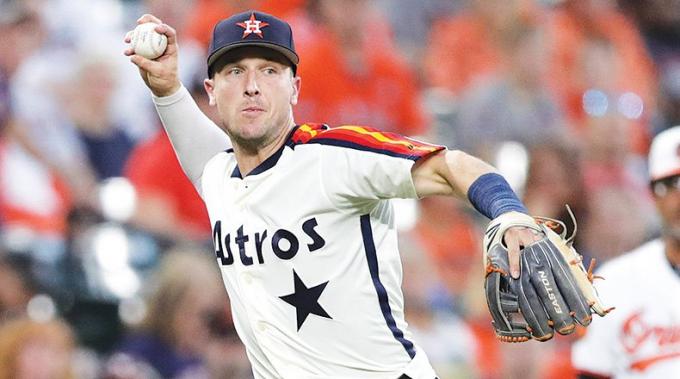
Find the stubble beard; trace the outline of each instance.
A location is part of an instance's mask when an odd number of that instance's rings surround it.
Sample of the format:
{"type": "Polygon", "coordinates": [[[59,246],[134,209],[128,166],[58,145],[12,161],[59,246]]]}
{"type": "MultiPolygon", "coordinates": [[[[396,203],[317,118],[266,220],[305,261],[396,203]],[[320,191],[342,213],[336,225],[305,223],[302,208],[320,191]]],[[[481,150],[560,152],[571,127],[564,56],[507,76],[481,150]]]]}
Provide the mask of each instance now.
{"type": "MultiPolygon", "coordinates": [[[[267,146],[275,140],[276,136],[275,134],[269,131],[254,137],[244,137],[243,134],[236,131],[232,131],[227,127],[226,123],[222,123],[222,128],[229,137],[233,145],[238,146],[239,150],[248,154],[257,154],[258,151],[267,146]]],[[[264,129],[268,129],[265,126],[264,129]]]]}
{"type": "Polygon", "coordinates": [[[254,154],[258,151],[263,147],[267,145],[269,139],[267,135],[263,135],[259,137],[251,138],[244,138],[240,135],[236,134],[229,134],[233,144],[239,146],[241,151],[242,151],[254,154]]]}

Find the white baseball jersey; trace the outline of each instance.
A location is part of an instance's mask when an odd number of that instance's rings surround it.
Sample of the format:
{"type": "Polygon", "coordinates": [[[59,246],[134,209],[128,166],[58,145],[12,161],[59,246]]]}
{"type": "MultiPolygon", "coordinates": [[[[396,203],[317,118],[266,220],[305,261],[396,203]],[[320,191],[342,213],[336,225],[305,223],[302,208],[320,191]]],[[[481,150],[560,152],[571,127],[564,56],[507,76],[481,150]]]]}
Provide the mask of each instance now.
{"type": "Polygon", "coordinates": [[[217,259],[230,298],[235,326],[246,348],[256,378],[330,378],[395,379],[405,374],[414,379],[433,379],[435,375],[424,352],[414,344],[404,319],[401,287],[402,271],[390,198],[415,198],[416,194],[410,170],[416,160],[444,148],[424,144],[393,134],[352,126],[329,129],[325,126],[306,124],[293,129],[285,146],[243,178],[233,153],[230,149],[216,155],[205,166],[200,184],[201,194],[207,206],[213,230],[217,259]]]}
{"type": "Polygon", "coordinates": [[[605,318],[595,318],[587,330],[587,334],[573,345],[572,356],[574,367],[582,372],[616,378],[680,378],[680,277],[672,268],[665,255],[664,246],[661,240],[654,240],[605,264],[598,274],[606,279],[597,282],[598,292],[603,300],[609,305],[617,307],[605,318]]]}

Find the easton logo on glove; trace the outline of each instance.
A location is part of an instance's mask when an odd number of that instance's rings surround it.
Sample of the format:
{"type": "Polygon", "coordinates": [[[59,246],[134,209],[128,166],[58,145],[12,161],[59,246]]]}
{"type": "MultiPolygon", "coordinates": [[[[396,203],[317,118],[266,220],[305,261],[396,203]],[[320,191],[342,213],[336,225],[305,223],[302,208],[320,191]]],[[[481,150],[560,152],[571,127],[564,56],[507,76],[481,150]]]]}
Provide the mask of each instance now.
{"type": "MultiPolygon", "coordinates": [[[[604,317],[612,308],[607,309],[603,306],[592,283],[594,278],[592,271],[594,264],[594,259],[587,271],[582,263],[582,258],[573,247],[573,240],[577,229],[566,239],[566,226],[558,220],[539,217],[533,217],[517,212],[509,212],[498,217],[490,222],[484,237],[484,261],[486,273],[485,288],[487,303],[493,319],[492,323],[498,338],[505,342],[523,342],[532,338],[542,342],[552,338],[555,332],[565,335],[574,332],[577,323],[583,326],[589,325],[592,320],[592,312],[604,317]],[[516,226],[530,228],[544,237],[540,240],[524,247],[520,260],[520,277],[516,280],[509,275],[509,263],[508,252],[503,242],[503,235],[507,229],[516,226]]],[[[567,208],[576,226],[575,220],[571,210],[567,208]]]]}
{"type": "Polygon", "coordinates": [[[545,289],[548,294],[548,298],[551,300],[551,304],[554,308],[555,312],[560,314],[562,313],[562,309],[559,304],[548,279],[545,271],[539,271],[540,278],[543,285],[545,289]]]}

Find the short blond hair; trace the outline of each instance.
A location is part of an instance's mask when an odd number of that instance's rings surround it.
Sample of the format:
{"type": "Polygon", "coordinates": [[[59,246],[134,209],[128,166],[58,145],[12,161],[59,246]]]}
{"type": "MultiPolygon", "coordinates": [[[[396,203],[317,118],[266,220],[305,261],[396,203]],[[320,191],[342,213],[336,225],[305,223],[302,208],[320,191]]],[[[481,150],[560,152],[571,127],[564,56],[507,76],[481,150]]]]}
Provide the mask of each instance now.
{"type": "MultiPolygon", "coordinates": [[[[51,344],[60,350],[72,353],[75,348],[75,338],[71,329],[64,321],[58,320],[54,320],[46,322],[40,322],[25,318],[22,318],[8,321],[0,327],[0,379],[11,379],[16,377],[18,368],[18,360],[23,350],[29,342],[39,340],[41,345],[46,343],[51,344]]],[[[72,379],[74,376],[69,364],[60,376],[54,376],[63,379],[72,379]]]]}
{"type": "Polygon", "coordinates": [[[224,291],[214,255],[189,249],[182,249],[169,252],[164,256],[154,276],[154,285],[150,294],[147,298],[147,313],[140,326],[144,330],[160,337],[169,343],[173,343],[173,324],[177,311],[183,306],[186,296],[191,293],[191,289],[211,289],[220,293],[224,291]]]}

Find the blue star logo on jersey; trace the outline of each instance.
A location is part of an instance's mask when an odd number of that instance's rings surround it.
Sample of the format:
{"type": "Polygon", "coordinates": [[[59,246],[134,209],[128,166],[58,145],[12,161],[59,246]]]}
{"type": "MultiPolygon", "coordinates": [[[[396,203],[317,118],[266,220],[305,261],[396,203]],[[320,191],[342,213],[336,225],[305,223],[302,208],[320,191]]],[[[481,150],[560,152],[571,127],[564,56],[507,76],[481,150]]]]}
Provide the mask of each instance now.
{"type": "Polygon", "coordinates": [[[279,296],[282,300],[296,308],[297,322],[297,330],[299,331],[309,314],[313,314],[327,318],[332,319],[319,303],[318,300],[328,283],[328,281],[313,287],[307,287],[300,278],[297,273],[293,270],[294,278],[294,293],[289,295],[279,296]]]}

